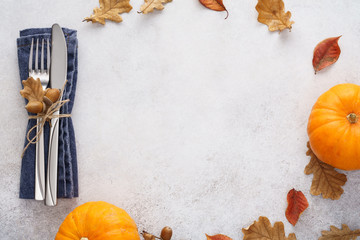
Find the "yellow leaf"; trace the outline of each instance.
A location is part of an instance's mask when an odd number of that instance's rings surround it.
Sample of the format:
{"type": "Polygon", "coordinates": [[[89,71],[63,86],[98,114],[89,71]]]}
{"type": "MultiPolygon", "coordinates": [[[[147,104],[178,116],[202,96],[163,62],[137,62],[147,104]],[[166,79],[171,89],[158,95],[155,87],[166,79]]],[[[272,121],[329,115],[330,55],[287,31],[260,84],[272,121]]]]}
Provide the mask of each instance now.
{"type": "Polygon", "coordinates": [[[153,12],[154,9],[160,10],[164,9],[164,8],[163,4],[166,3],[170,2],[173,0],[145,0],[144,4],[142,5],[140,9],[141,11],[139,13],[147,14],[148,13],[153,12]]]}
{"type": "Polygon", "coordinates": [[[269,31],[277,31],[277,30],[281,31],[285,29],[286,28],[291,29],[294,22],[295,21],[290,21],[291,16],[291,12],[289,11],[285,13],[284,8],[284,4],[282,0],[258,0],[258,4],[256,5],[256,9],[259,13],[258,17],[258,21],[261,23],[268,25],[269,29],[269,31]]]}
{"type": "Polygon", "coordinates": [[[20,94],[30,102],[33,101],[38,101],[43,102],[44,92],[39,78],[35,80],[34,78],[30,77],[26,80],[23,80],[22,83],[24,88],[20,91],[20,94]]]}
{"type": "Polygon", "coordinates": [[[129,4],[130,0],[99,0],[100,6],[100,8],[96,8],[93,10],[94,14],[89,17],[87,17],[82,21],[85,21],[95,23],[97,22],[102,24],[105,25],[105,19],[110,20],[116,22],[121,22],[122,20],[121,16],[119,14],[126,12],[130,12],[132,10],[132,6],[129,4]]]}
{"type": "Polygon", "coordinates": [[[256,221],[250,226],[246,229],[243,228],[242,231],[244,234],[244,240],[296,240],[296,237],[294,233],[292,233],[287,237],[286,237],[284,229],[284,224],[281,222],[276,222],[273,227],[272,227],[270,222],[268,218],[261,216],[260,218],[259,216],[259,221],[256,221]]]}
{"type": "Polygon", "coordinates": [[[322,236],[318,239],[321,240],[353,240],[357,239],[358,236],[360,236],[360,229],[352,231],[346,224],[342,224],[342,229],[339,229],[334,226],[330,226],[330,231],[322,231],[322,236]]]}
{"type": "Polygon", "coordinates": [[[312,151],[309,143],[307,143],[308,149],[306,155],[311,157],[309,164],[306,167],[304,171],[306,175],[312,174],[314,175],[310,191],[311,195],[318,195],[322,194],[322,198],[329,198],[333,200],[339,199],[344,191],[341,187],[346,183],[347,179],[345,174],[338,173],[333,167],[319,160],[312,151]]]}

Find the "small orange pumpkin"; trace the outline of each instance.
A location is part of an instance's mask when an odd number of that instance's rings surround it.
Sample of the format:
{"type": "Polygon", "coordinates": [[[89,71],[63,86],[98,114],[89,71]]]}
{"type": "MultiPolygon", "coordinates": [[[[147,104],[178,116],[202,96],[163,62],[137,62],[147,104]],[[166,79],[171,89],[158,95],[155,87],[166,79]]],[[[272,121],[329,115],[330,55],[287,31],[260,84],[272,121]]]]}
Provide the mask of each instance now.
{"type": "Polygon", "coordinates": [[[88,202],[74,209],[65,219],[61,225],[57,234],[54,240],[141,240],[135,222],[124,210],[113,205],[102,201],[97,202],[88,202]]]}
{"type": "Polygon", "coordinates": [[[320,160],[336,168],[347,170],[353,170],[360,169],[360,124],[359,120],[360,112],[360,86],[353,84],[340,84],[335,86],[320,96],[312,109],[309,119],[307,128],[311,149],[320,160]]]}

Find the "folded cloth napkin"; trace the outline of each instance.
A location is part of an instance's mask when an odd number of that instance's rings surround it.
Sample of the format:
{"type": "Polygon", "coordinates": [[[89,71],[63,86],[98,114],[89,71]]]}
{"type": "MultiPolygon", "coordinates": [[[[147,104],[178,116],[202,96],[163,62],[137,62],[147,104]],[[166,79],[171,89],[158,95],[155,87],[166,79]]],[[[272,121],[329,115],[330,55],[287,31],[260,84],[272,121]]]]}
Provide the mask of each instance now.
{"type": "MultiPolygon", "coordinates": [[[[78,183],[77,162],[75,137],[73,125],[71,117],[59,119],[59,132],[58,185],[58,198],[72,198],[78,196],[78,183]]],[[[63,114],[70,114],[74,103],[77,79],[78,67],[77,49],[78,45],[77,36],[77,32],[74,30],[63,28],[64,33],[67,45],[68,56],[67,83],[64,90],[63,99],[70,99],[70,101],[63,106],[60,111],[63,114]]],[[[34,28],[20,31],[20,38],[17,39],[20,80],[26,80],[28,77],[28,65],[31,42],[33,38],[35,44],[38,38],[40,44],[44,38],[46,47],[46,39],[49,39],[51,48],[51,28],[34,28]]],[[[31,144],[25,152],[22,161],[20,184],[20,198],[29,199],[34,199],[35,191],[35,144],[31,144]]],[[[46,171],[48,153],[49,137],[49,126],[47,122],[44,128],[45,156],[45,169],[46,171]]],[[[29,119],[26,132],[36,124],[36,119],[29,119]]],[[[34,137],[36,130],[30,135],[30,139],[34,137]]],[[[47,59],[46,51],[44,51],[45,59],[45,64],[47,59]]],[[[25,136],[25,147],[28,142],[25,136]]],[[[39,46],[39,51],[42,48],[39,46]]],[[[33,53],[35,54],[35,47],[33,53]]]]}

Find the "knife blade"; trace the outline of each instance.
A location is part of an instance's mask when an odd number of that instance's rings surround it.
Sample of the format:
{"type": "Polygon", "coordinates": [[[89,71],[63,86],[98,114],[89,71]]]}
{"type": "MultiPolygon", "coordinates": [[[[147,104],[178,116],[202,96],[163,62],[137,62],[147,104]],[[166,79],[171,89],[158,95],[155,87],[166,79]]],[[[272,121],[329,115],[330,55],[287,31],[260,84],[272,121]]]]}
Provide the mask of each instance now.
{"type": "MultiPolygon", "coordinates": [[[[50,77],[50,82],[51,88],[56,88],[61,89],[64,85],[67,75],[67,49],[64,34],[61,28],[57,23],[52,26],[52,47],[51,54],[50,77]]],[[[45,201],[46,206],[55,206],[57,203],[58,161],[58,148],[59,126],[59,118],[52,118],[51,121],[48,158],[48,162],[46,184],[45,201]]],[[[56,111],[53,115],[58,115],[60,111],[56,111]]],[[[60,100],[62,97],[60,95],[60,100]]]]}

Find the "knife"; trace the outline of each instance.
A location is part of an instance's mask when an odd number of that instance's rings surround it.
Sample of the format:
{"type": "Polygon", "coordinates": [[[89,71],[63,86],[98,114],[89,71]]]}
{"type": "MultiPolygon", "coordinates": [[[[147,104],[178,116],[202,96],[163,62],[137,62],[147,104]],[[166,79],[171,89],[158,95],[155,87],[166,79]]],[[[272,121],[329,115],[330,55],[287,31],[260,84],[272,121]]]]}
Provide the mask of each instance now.
{"type": "MultiPolygon", "coordinates": [[[[62,89],[66,80],[67,74],[67,49],[64,34],[61,28],[57,23],[52,26],[52,49],[51,54],[50,77],[50,82],[51,88],[55,88],[62,89]]],[[[49,144],[48,161],[46,182],[45,203],[48,206],[55,206],[57,203],[58,162],[58,148],[59,126],[59,118],[52,118],[51,123],[49,144]]],[[[60,111],[56,111],[53,115],[58,115],[60,111]]],[[[60,95],[60,100],[62,97],[60,95]]]]}

